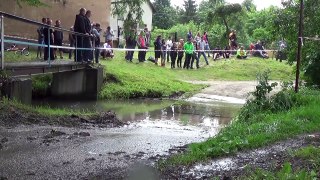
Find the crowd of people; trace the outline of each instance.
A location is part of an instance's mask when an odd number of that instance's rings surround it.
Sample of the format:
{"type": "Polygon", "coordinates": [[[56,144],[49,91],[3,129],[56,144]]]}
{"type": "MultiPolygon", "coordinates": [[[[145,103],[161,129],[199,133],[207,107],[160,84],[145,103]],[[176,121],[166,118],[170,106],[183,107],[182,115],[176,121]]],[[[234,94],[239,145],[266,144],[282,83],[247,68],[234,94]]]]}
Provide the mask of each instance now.
{"type": "MultiPolygon", "coordinates": [[[[229,44],[224,48],[217,47],[213,49],[210,49],[208,36],[207,32],[202,33],[198,32],[195,36],[190,29],[185,39],[176,40],[171,38],[165,39],[161,35],[157,36],[153,43],[154,47],[154,57],[151,56],[147,58],[154,63],[163,67],[169,62],[172,69],[176,68],[182,68],[189,69],[200,68],[199,62],[202,56],[206,65],[210,65],[208,58],[212,56],[214,61],[222,57],[228,59],[234,53],[238,59],[246,59],[249,55],[243,46],[238,46],[236,30],[232,30],[229,35],[229,44]]],[[[100,23],[91,23],[91,11],[81,8],[75,19],[74,25],[70,29],[69,39],[70,47],[68,51],[70,60],[74,56],[75,62],[84,62],[91,63],[94,59],[96,63],[99,63],[99,57],[110,58],[114,58],[113,49],[114,47],[113,42],[114,34],[109,26],[103,33],[100,23]],[[105,41],[101,45],[101,37],[105,36],[105,41]],[[73,50],[74,46],[76,50],[73,50]]],[[[42,26],[37,29],[38,37],[38,43],[43,45],[38,47],[37,57],[42,59],[42,51],[44,54],[44,60],[53,60],[58,58],[58,52],[62,60],[64,50],[63,46],[64,34],[61,29],[61,20],[55,20],[55,28],[50,28],[52,21],[50,18],[43,18],[42,23],[48,26],[42,26]]],[[[146,55],[151,44],[151,33],[145,24],[145,28],[138,33],[136,29],[132,29],[127,35],[125,39],[126,45],[126,49],[125,59],[132,63],[136,47],[138,47],[138,59],[140,63],[146,61],[146,55]]],[[[257,57],[268,58],[268,54],[260,40],[259,42],[250,44],[250,54],[257,57]]]]}
{"type": "MultiPolygon", "coordinates": [[[[99,57],[101,56],[104,58],[113,57],[113,53],[111,49],[113,45],[112,39],[114,35],[110,27],[107,27],[106,31],[104,32],[105,42],[101,48],[101,41],[102,31],[100,23],[91,23],[91,11],[81,8],[79,14],[76,16],[74,25],[70,29],[68,40],[71,48],[67,51],[71,60],[74,55],[74,60],[77,62],[86,62],[88,63],[94,61],[99,64],[99,57]],[[94,52],[91,48],[95,47],[94,52]],[[73,48],[77,48],[74,52],[73,48]]],[[[62,30],[58,30],[61,28],[61,21],[56,19],[54,28],[55,29],[51,28],[52,24],[52,19],[48,18],[43,18],[42,23],[48,26],[41,26],[37,29],[38,39],[38,44],[43,45],[38,47],[37,54],[37,58],[48,60],[54,60],[58,58],[58,52],[61,60],[63,58],[63,53],[66,48],[62,47],[64,39],[64,34],[62,30]]]]}

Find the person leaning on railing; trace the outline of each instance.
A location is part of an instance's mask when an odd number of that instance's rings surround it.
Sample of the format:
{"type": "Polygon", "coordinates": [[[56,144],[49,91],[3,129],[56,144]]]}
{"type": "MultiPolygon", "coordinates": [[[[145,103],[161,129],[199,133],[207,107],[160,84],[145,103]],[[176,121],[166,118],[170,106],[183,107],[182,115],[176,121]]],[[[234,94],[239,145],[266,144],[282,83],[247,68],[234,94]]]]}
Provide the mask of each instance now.
{"type": "MultiPolygon", "coordinates": [[[[44,26],[40,26],[37,30],[38,38],[38,43],[39,45],[43,45],[44,43],[44,36],[43,32],[44,26]]],[[[40,59],[38,58],[42,59],[42,55],[43,47],[39,46],[38,45],[37,52],[37,58],[40,59]]],[[[47,24],[47,20],[46,18],[42,18],[42,22],[43,24],[47,24]]]]}
{"type": "MultiPolygon", "coordinates": [[[[80,14],[76,15],[74,26],[74,31],[78,33],[86,34],[88,35],[87,31],[86,33],[85,19],[86,9],[82,8],[81,8],[79,13],[80,14]]],[[[75,54],[75,61],[78,62],[82,62],[84,59],[84,53],[82,49],[76,49],[75,54]]],[[[77,34],[75,39],[76,41],[76,48],[83,48],[83,36],[78,35],[77,34]]]]}
{"type": "MultiPolygon", "coordinates": [[[[49,27],[44,27],[43,31],[44,37],[44,41],[45,45],[50,45],[48,44],[53,45],[53,30],[49,27]]],[[[54,52],[53,48],[48,48],[50,47],[46,46],[44,50],[44,60],[54,60],[54,52]]],[[[49,18],[47,18],[47,25],[51,26],[52,24],[52,20],[49,18]]]]}

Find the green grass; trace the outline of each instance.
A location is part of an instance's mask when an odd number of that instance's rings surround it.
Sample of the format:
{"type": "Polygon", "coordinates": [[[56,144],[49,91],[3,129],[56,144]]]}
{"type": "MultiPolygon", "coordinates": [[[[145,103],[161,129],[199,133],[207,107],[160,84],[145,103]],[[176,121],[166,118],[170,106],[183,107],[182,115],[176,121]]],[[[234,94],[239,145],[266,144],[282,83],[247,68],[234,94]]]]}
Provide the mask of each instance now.
{"type": "Polygon", "coordinates": [[[317,175],[319,167],[320,167],[320,148],[312,145],[311,145],[307,147],[303,147],[293,152],[288,152],[293,156],[286,160],[287,162],[283,164],[281,169],[277,171],[268,171],[260,169],[256,170],[252,171],[249,167],[250,170],[247,176],[239,178],[240,179],[259,180],[263,179],[274,180],[282,179],[303,180],[310,180],[317,179],[318,175],[317,175]],[[298,167],[293,168],[290,162],[295,161],[298,166],[298,167]],[[307,168],[305,167],[308,166],[307,168]],[[307,169],[309,170],[304,170],[307,169]]]}
{"type": "Polygon", "coordinates": [[[5,99],[0,99],[0,108],[1,110],[5,109],[9,109],[11,107],[15,109],[19,110],[26,113],[31,113],[36,115],[40,115],[46,117],[54,116],[57,117],[64,117],[74,115],[80,116],[82,117],[87,116],[91,116],[96,114],[95,112],[83,111],[74,110],[70,109],[52,108],[48,106],[35,106],[27,105],[14,101],[3,98],[5,99]]]}
{"type": "MultiPolygon", "coordinates": [[[[177,155],[164,162],[164,165],[172,165],[181,164],[186,165],[216,157],[232,154],[242,150],[262,147],[278,141],[293,137],[300,134],[317,132],[320,128],[320,91],[312,90],[302,90],[297,96],[299,97],[298,101],[300,101],[299,106],[293,108],[287,111],[283,111],[276,113],[271,113],[267,111],[264,113],[259,112],[259,121],[251,121],[249,118],[248,122],[239,121],[235,120],[232,124],[221,131],[217,136],[206,141],[207,142],[191,144],[186,153],[177,155]]],[[[257,120],[257,115],[253,117],[257,120]]]]}
{"type": "MultiPolygon", "coordinates": [[[[165,97],[178,92],[184,92],[193,93],[198,91],[205,86],[201,85],[196,85],[185,82],[187,81],[196,80],[200,81],[217,80],[231,80],[235,81],[240,80],[255,80],[258,73],[268,69],[272,71],[271,78],[273,80],[293,80],[293,68],[285,63],[280,63],[274,60],[264,60],[257,58],[253,58],[243,61],[232,59],[228,60],[210,61],[210,66],[205,66],[203,58],[201,61],[201,68],[196,70],[170,69],[170,65],[167,63],[166,68],[157,66],[150,62],[140,63],[139,64],[135,58],[135,63],[129,63],[124,60],[124,52],[116,52],[116,57],[112,60],[102,60],[101,63],[106,66],[107,79],[112,80],[105,84],[100,95],[101,99],[134,98],[139,97],[165,97]]],[[[154,54],[148,53],[147,57],[154,54]]]]}

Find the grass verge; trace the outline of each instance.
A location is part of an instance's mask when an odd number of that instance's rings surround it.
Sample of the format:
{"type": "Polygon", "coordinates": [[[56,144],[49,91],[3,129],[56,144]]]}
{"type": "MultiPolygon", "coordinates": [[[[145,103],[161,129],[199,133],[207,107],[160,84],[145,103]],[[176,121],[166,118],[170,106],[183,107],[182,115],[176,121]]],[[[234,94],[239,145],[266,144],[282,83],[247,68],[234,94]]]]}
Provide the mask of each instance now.
{"type": "MultiPolygon", "coordinates": [[[[295,102],[290,109],[274,112],[269,110],[257,111],[253,111],[251,116],[247,119],[243,120],[235,120],[232,124],[221,131],[217,136],[206,141],[207,142],[191,144],[187,152],[183,154],[176,155],[159,165],[176,165],[180,164],[185,165],[189,165],[193,163],[206,160],[217,157],[236,153],[236,152],[247,149],[254,149],[260,147],[301,134],[319,131],[320,127],[320,113],[319,109],[320,105],[320,91],[305,89],[296,94],[289,90],[285,92],[295,102]]],[[[273,103],[281,104],[282,102],[274,100],[273,103]]]]}
{"type": "Polygon", "coordinates": [[[123,52],[117,52],[115,58],[112,60],[102,60],[101,63],[106,66],[106,76],[107,82],[103,87],[100,96],[101,99],[109,99],[145,97],[166,97],[171,95],[184,93],[187,92],[191,94],[198,91],[206,86],[190,84],[185,81],[230,80],[234,81],[245,80],[255,80],[258,73],[268,69],[272,71],[271,80],[291,80],[293,77],[292,67],[285,63],[281,63],[271,59],[267,60],[263,60],[258,58],[250,58],[252,59],[242,61],[234,59],[214,61],[210,60],[210,66],[206,66],[203,59],[200,60],[200,64],[201,68],[196,70],[170,69],[170,65],[167,63],[166,68],[159,67],[150,62],[140,63],[129,63],[125,61],[123,52]]]}
{"type": "Polygon", "coordinates": [[[4,98],[0,100],[0,107],[1,111],[10,111],[10,108],[15,108],[11,110],[18,110],[22,112],[27,113],[38,115],[46,117],[69,117],[73,115],[78,116],[84,117],[85,116],[92,116],[98,114],[94,112],[85,111],[81,111],[69,109],[50,108],[49,106],[33,106],[22,104],[21,103],[4,98]]]}

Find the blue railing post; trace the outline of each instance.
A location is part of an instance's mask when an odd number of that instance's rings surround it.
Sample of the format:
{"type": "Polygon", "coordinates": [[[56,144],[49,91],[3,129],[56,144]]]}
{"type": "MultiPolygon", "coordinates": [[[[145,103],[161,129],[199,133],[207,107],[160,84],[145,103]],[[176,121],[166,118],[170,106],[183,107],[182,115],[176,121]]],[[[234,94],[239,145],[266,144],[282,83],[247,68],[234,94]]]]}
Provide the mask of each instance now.
{"type": "Polygon", "coordinates": [[[1,35],[1,61],[0,63],[2,71],[4,68],[4,17],[2,14],[0,18],[1,22],[1,26],[0,24],[1,28],[1,33],[0,31],[1,35]]]}

